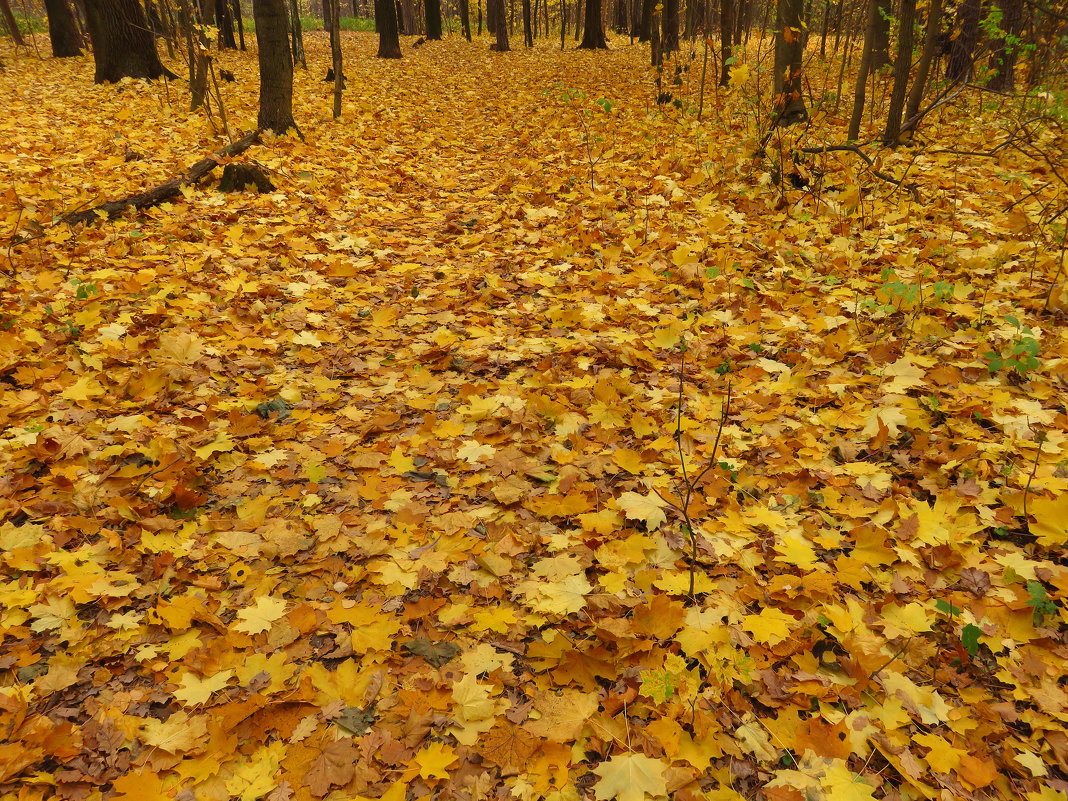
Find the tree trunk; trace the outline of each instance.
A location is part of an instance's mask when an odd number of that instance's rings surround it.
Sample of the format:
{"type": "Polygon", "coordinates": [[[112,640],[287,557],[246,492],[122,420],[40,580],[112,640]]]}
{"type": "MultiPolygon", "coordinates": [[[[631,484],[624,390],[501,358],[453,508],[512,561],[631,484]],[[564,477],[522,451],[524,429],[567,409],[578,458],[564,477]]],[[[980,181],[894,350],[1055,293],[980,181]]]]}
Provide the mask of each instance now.
{"type": "Polygon", "coordinates": [[[732,43],[734,32],[734,0],[721,0],[720,17],[721,59],[721,67],[720,86],[728,87],[730,80],[730,71],[732,56],[732,43]]]}
{"type": "Polygon", "coordinates": [[[586,0],[585,7],[584,30],[583,37],[579,49],[608,49],[604,30],[602,24],[602,0],[586,0]]]}
{"type": "Polygon", "coordinates": [[[260,82],[258,127],[281,134],[296,126],[292,111],[293,75],[293,61],[291,56],[285,0],[253,0],[253,10],[256,27],[260,82]]]}
{"type": "Polygon", "coordinates": [[[149,28],[145,12],[137,0],[86,0],[87,25],[93,48],[95,67],[94,83],[118,82],[122,77],[157,79],[164,76],[171,78],[177,77],[163,66],[157,54],[153,35],[149,28]]]}
{"type": "Polygon", "coordinates": [[[662,53],[676,52],[679,48],[679,16],[680,4],[679,0],[663,0],[664,9],[661,24],[662,29],[661,42],[662,53]]]}
{"type": "Polygon", "coordinates": [[[803,0],[777,0],[777,27],[775,45],[775,62],[774,85],[776,125],[789,125],[803,122],[809,118],[803,97],[802,74],[802,62],[803,0]]]}
{"type": "Polygon", "coordinates": [[[735,47],[741,46],[746,33],[750,13],[751,5],[750,0],[739,0],[738,6],[736,12],[736,23],[733,43],[735,47]]]}
{"type": "MultiPolygon", "coordinates": [[[[302,27],[300,17],[298,0],[289,0],[288,33],[291,40],[291,65],[298,63],[307,70],[306,54],[303,39],[302,27]]],[[[285,19],[285,0],[279,0],[282,4],[283,20],[285,19]]],[[[253,0],[254,6],[254,18],[256,14],[255,6],[256,0],[253,0]]]]}
{"type": "Polygon", "coordinates": [[[877,0],[868,0],[868,14],[860,64],[856,80],[853,107],[847,135],[848,140],[858,140],[866,98],[867,79],[872,67],[872,51],[876,35],[877,18],[879,11],[877,0]]]}
{"type": "Polygon", "coordinates": [[[946,70],[946,78],[953,83],[965,81],[971,77],[973,67],[974,51],[979,39],[979,24],[981,9],[981,0],[964,0],[958,9],[957,22],[959,29],[958,35],[952,42],[949,59],[946,70]]]}
{"type": "Polygon", "coordinates": [[[0,14],[2,14],[6,26],[16,45],[25,47],[26,43],[18,26],[10,5],[9,0],[0,0],[0,14]]]}
{"type": "Polygon", "coordinates": [[[442,20],[440,0],[424,0],[424,6],[426,29],[426,40],[442,40],[442,20]]]}
{"type": "Polygon", "coordinates": [[[53,56],[57,58],[73,57],[81,55],[81,40],[75,22],[72,10],[66,0],[44,0],[44,5],[47,13],[49,34],[53,56]]]}
{"type": "Polygon", "coordinates": [[[237,26],[239,41],[239,49],[246,52],[246,48],[243,24],[243,11],[241,5],[241,0],[233,0],[233,11],[237,26]]]}
{"type": "Polygon", "coordinates": [[[506,52],[510,50],[508,34],[508,25],[506,11],[504,4],[504,0],[488,0],[487,7],[488,10],[492,8],[495,26],[494,32],[496,37],[494,49],[499,52],[506,52]]]}
{"type": "Polygon", "coordinates": [[[237,42],[235,37],[233,21],[233,13],[230,7],[229,0],[216,0],[216,23],[219,30],[219,44],[220,48],[231,49],[237,49],[237,42]]]}
{"type": "Polygon", "coordinates": [[[459,6],[463,35],[468,42],[471,42],[472,38],[471,24],[470,19],[469,0],[459,0],[459,6]]]}
{"type": "Polygon", "coordinates": [[[1000,0],[999,4],[1002,14],[1000,28],[1002,35],[992,43],[993,54],[990,61],[990,66],[994,72],[989,85],[991,89],[1004,92],[1013,92],[1015,88],[1015,72],[1018,50],[1020,44],[1019,35],[1022,25],[1022,15],[1021,0],[1000,0]]]}
{"type": "Polygon", "coordinates": [[[632,36],[636,36],[639,42],[646,42],[650,40],[651,30],[651,22],[656,0],[637,0],[640,4],[641,11],[638,17],[638,23],[632,36]]]}
{"type": "Polygon", "coordinates": [[[892,0],[876,0],[876,4],[878,13],[876,18],[872,51],[871,70],[876,71],[890,63],[889,46],[891,19],[893,12],[893,5],[892,0]]]}
{"type": "Polygon", "coordinates": [[[932,66],[941,48],[941,34],[942,0],[932,0],[928,13],[923,50],[916,71],[916,75],[906,103],[905,120],[910,121],[918,114],[932,66]]]}
{"type": "Polygon", "coordinates": [[[330,7],[330,24],[329,28],[332,64],[334,84],[332,114],[335,120],[341,117],[342,106],[342,93],[344,85],[343,60],[340,37],[340,19],[341,11],[340,4],[341,0],[326,0],[323,8],[330,7]]]}
{"type": "Polygon", "coordinates": [[[910,70],[913,47],[916,0],[901,0],[899,16],[899,27],[895,61],[893,85],[883,138],[884,145],[895,146],[900,136],[902,119],[910,70]]]}
{"type": "Polygon", "coordinates": [[[402,57],[399,40],[397,10],[395,0],[375,0],[375,6],[376,26],[378,30],[379,38],[378,58],[397,59],[402,57]]]}
{"type": "Polygon", "coordinates": [[[533,46],[532,13],[530,0],[522,0],[522,14],[523,20],[524,42],[525,46],[529,48],[533,46]]]}

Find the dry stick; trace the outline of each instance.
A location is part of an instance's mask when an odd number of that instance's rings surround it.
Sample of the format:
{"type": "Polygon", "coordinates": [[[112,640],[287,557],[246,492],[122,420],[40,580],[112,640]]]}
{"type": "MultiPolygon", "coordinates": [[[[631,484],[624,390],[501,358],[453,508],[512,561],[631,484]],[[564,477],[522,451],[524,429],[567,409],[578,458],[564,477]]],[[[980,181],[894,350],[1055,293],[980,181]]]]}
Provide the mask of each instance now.
{"type": "Polygon", "coordinates": [[[70,213],[62,216],[59,221],[72,225],[89,222],[101,218],[113,219],[129,208],[141,210],[155,206],[178,195],[184,185],[198,182],[213,171],[223,160],[237,155],[259,141],[261,130],[256,130],[191,166],[185,175],[170,180],[143,193],[132,195],[124,199],[108,202],[87,210],[70,213]]]}
{"type": "Polygon", "coordinates": [[[716,457],[721,437],[729,412],[732,389],[732,382],[728,379],[726,398],[723,405],[712,453],[705,468],[691,481],[688,476],[685,457],[682,445],[682,413],[684,394],[685,370],[685,345],[682,346],[679,379],[679,402],[676,427],[674,434],[680,459],[685,489],[681,505],[675,507],[683,517],[683,527],[690,541],[691,549],[689,571],[689,589],[688,594],[692,600],[695,595],[695,576],[698,559],[696,534],[689,513],[689,505],[695,490],[703,478],[716,464],[716,457]]]}
{"type": "Polygon", "coordinates": [[[1024,524],[1029,527],[1028,516],[1028,501],[1031,485],[1036,474],[1043,445],[1047,438],[1045,431],[1041,431],[1036,434],[1036,454],[1028,480],[1024,489],[1023,500],[1023,508],[1024,524]]]}

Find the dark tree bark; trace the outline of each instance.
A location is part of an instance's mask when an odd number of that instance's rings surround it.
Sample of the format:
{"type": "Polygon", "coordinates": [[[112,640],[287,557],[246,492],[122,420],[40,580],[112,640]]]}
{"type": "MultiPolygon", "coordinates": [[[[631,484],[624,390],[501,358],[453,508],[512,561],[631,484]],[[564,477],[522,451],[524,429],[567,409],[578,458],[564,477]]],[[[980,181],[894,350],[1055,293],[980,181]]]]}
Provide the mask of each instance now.
{"type": "Polygon", "coordinates": [[[57,58],[73,57],[81,55],[81,39],[78,32],[72,10],[67,0],[43,0],[48,19],[49,35],[53,56],[57,58]]]}
{"type": "Polygon", "coordinates": [[[426,40],[441,40],[442,36],[442,20],[440,0],[424,0],[424,4],[426,28],[426,40]]]}
{"type": "Polygon", "coordinates": [[[974,53],[979,37],[979,24],[981,9],[981,0],[964,0],[958,9],[957,18],[958,34],[952,43],[946,73],[947,80],[954,83],[968,80],[971,76],[974,62],[974,53]]]}
{"type": "Polygon", "coordinates": [[[890,63],[889,48],[889,39],[893,7],[892,0],[876,0],[877,14],[875,21],[874,39],[872,43],[871,70],[878,70],[890,63]]]}
{"type": "Polygon", "coordinates": [[[17,46],[25,46],[26,42],[18,26],[10,5],[9,0],[0,0],[0,12],[4,19],[5,25],[17,46]]]}
{"type": "MultiPolygon", "coordinates": [[[[302,27],[300,17],[298,0],[289,0],[289,10],[288,17],[289,33],[291,40],[291,65],[298,63],[307,70],[306,54],[303,39],[302,27]]],[[[282,0],[282,11],[285,12],[285,2],[282,0]]],[[[255,18],[255,0],[253,0],[255,18]]]]}
{"type": "Polygon", "coordinates": [[[720,17],[721,61],[721,67],[720,86],[728,87],[730,80],[730,72],[732,53],[732,43],[734,32],[734,0],[721,0],[720,17]]]}
{"type": "Polygon", "coordinates": [[[253,0],[253,10],[256,27],[260,82],[258,124],[260,128],[281,134],[296,126],[292,110],[293,76],[293,62],[290,50],[287,14],[284,0],[253,0]]]}
{"type": "Polygon", "coordinates": [[[239,49],[246,52],[246,48],[243,24],[243,13],[241,5],[241,0],[233,0],[233,11],[237,26],[239,41],[239,49]]]}
{"type": "Polygon", "coordinates": [[[522,0],[522,15],[524,38],[524,43],[527,48],[533,47],[532,12],[530,0],[522,0]]]}
{"type": "Polygon", "coordinates": [[[788,125],[804,122],[808,116],[802,93],[802,62],[803,0],[778,0],[775,51],[774,94],[777,125],[788,125]]]}
{"type": "Polygon", "coordinates": [[[1015,70],[1020,42],[1018,37],[1022,27],[1023,11],[1020,0],[999,0],[998,4],[1002,13],[1002,18],[999,26],[1003,34],[992,43],[993,54],[990,61],[990,65],[994,72],[989,85],[991,89],[1004,92],[1012,92],[1015,88],[1015,70]]]}
{"type": "Polygon", "coordinates": [[[680,4],[679,0],[662,0],[664,8],[661,20],[661,48],[663,53],[670,53],[679,50],[679,18],[680,4]]]}
{"type": "Polygon", "coordinates": [[[734,39],[733,44],[737,47],[742,45],[743,41],[747,34],[747,28],[750,14],[751,0],[739,0],[736,12],[736,21],[734,39]]]}
{"type": "Polygon", "coordinates": [[[143,9],[137,0],[86,0],[87,25],[93,48],[95,67],[94,81],[98,83],[117,82],[123,77],[157,79],[165,76],[171,78],[177,77],[163,66],[155,49],[154,37],[148,25],[148,21],[143,9]]]}
{"type": "Polygon", "coordinates": [[[635,37],[641,42],[646,42],[650,40],[651,28],[651,22],[654,8],[656,4],[656,0],[637,0],[640,4],[640,12],[636,28],[631,37],[635,37]]]}
{"type": "Polygon", "coordinates": [[[219,44],[220,48],[231,49],[237,49],[237,42],[235,36],[233,21],[233,13],[230,7],[229,0],[216,0],[216,24],[219,30],[219,44]]]}
{"type": "Polygon", "coordinates": [[[586,0],[585,5],[584,31],[582,40],[578,47],[582,49],[607,49],[607,43],[602,23],[602,0],[586,0]]]}
{"type": "Polygon", "coordinates": [[[395,0],[394,9],[395,7],[395,16],[397,23],[398,34],[403,35],[407,34],[406,16],[405,18],[406,9],[401,0],[395,0]]]}
{"type": "Polygon", "coordinates": [[[397,59],[402,57],[399,40],[397,9],[395,0],[375,0],[375,7],[376,25],[379,36],[379,46],[377,54],[379,58],[397,59]]]}
{"type": "Polygon", "coordinates": [[[905,114],[906,122],[910,121],[918,114],[932,66],[941,48],[941,40],[942,0],[931,0],[925,32],[924,45],[916,71],[915,77],[907,99],[905,114]]]}
{"type": "Polygon", "coordinates": [[[901,132],[902,115],[904,108],[912,55],[914,36],[914,24],[916,8],[916,0],[901,0],[899,15],[899,27],[895,61],[893,85],[883,138],[884,144],[888,146],[897,145],[901,132]]]}
{"type": "Polygon", "coordinates": [[[329,8],[329,36],[330,40],[333,78],[334,84],[332,112],[334,119],[340,119],[342,107],[342,93],[344,85],[343,60],[340,37],[341,0],[324,0],[324,11],[329,8]]]}
{"type": "Polygon", "coordinates": [[[499,52],[507,52],[510,50],[508,33],[508,25],[506,11],[504,4],[504,0],[488,0],[487,5],[487,10],[492,9],[494,18],[495,28],[491,30],[495,33],[496,40],[493,49],[499,52]]]}
{"type": "Polygon", "coordinates": [[[858,140],[865,105],[867,82],[872,66],[872,54],[875,36],[876,18],[879,13],[877,0],[868,0],[868,12],[860,63],[856,79],[853,106],[847,136],[849,140],[858,140]]]}
{"type": "Polygon", "coordinates": [[[459,0],[459,7],[462,31],[465,38],[469,43],[472,39],[469,4],[469,0],[459,0]]]}
{"type": "Polygon", "coordinates": [[[497,8],[494,0],[486,0],[486,29],[488,33],[493,34],[496,32],[496,20],[497,8]]]}
{"type": "Polygon", "coordinates": [[[616,0],[614,8],[615,12],[612,28],[618,34],[625,34],[628,29],[628,20],[627,5],[625,0],[616,0]]]}

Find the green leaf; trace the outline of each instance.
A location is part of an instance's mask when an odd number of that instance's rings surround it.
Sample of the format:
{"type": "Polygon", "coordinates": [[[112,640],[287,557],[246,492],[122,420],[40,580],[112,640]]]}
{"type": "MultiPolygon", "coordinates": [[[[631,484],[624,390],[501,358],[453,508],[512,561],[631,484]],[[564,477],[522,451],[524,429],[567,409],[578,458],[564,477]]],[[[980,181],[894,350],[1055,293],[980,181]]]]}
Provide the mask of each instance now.
{"type": "Polygon", "coordinates": [[[677,687],[678,677],[666,670],[647,670],[642,672],[641,693],[659,703],[666,702],[674,695],[677,687]]]}
{"type": "Polygon", "coordinates": [[[937,610],[952,617],[961,613],[961,609],[942,599],[937,599],[935,602],[935,606],[937,610]]]}
{"type": "Polygon", "coordinates": [[[973,624],[968,624],[961,630],[961,641],[964,647],[971,657],[975,657],[978,651],[979,645],[979,637],[983,631],[979,627],[973,624]]]}

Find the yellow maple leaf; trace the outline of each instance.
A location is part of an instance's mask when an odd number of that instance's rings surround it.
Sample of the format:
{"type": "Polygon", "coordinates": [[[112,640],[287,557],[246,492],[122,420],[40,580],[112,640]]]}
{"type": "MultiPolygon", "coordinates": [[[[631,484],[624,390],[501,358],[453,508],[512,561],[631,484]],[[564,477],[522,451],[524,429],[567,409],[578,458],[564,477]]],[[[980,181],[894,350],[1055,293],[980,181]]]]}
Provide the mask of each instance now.
{"type": "Polygon", "coordinates": [[[768,607],[759,614],[745,616],[742,621],[742,628],[751,633],[758,642],[770,645],[775,645],[787,638],[796,622],[794,618],[777,609],[768,607]]]}
{"type": "Polygon", "coordinates": [[[613,799],[620,801],[645,801],[645,799],[667,797],[667,787],[665,775],[668,765],[661,760],[650,758],[642,754],[631,753],[614,756],[592,771],[601,777],[595,786],[595,797],[600,800],[613,799]]]}
{"type": "Polygon", "coordinates": [[[283,616],[288,605],[286,600],[265,595],[257,598],[254,606],[243,608],[236,613],[241,622],[234,626],[235,631],[251,634],[255,634],[269,630],[274,622],[283,616]]]}
{"type": "Polygon", "coordinates": [[[172,693],[175,698],[186,706],[196,706],[207,702],[213,694],[223,689],[235,674],[234,669],[227,669],[211,676],[200,678],[190,673],[186,673],[179,682],[179,688],[172,693]]]}
{"type": "Polygon", "coordinates": [[[661,498],[651,491],[644,496],[629,490],[616,499],[616,505],[625,512],[627,519],[642,520],[649,530],[656,530],[667,520],[663,508],[666,504],[661,498]]]}
{"type": "Polygon", "coordinates": [[[634,450],[628,449],[618,449],[612,453],[612,459],[615,464],[632,474],[639,474],[643,471],[645,466],[640,453],[634,450]]]}
{"type": "Polygon", "coordinates": [[[835,759],[835,763],[830,767],[821,779],[821,784],[828,797],[838,801],[874,801],[874,788],[868,784],[858,775],[851,772],[843,761],[835,759]]]}
{"type": "Polygon", "coordinates": [[[457,761],[456,751],[451,747],[440,742],[433,742],[415,756],[415,762],[419,768],[418,775],[423,779],[440,778],[448,778],[447,767],[457,761]]]}
{"type": "Polygon", "coordinates": [[[1028,511],[1034,516],[1036,522],[1031,528],[1032,533],[1037,536],[1039,544],[1048,547],[1057,547],[1068,543],[1068,494],[1063,494],[1055,498],[1042,497],[1031,499],[1028,511]]]}
{"type": "Polygon", "coordinates": [[[104,395],[107,391],[104,386],[97,381],[90,375],[82,375],[75,383],[60,393],[61,397],[77,402],[104,395]]]}
{"type": "Polygon", "coordinates": [[[599,705],[597,693],[566,689],[555,692],[537,692],[534,697],[534,710],[540,717],[526,722],[523,727],[532,734],[559,743],[569,742],[578,738],[587,723],[597,710],[599,705]]]}
{"type": "Polygon", "coordinates": [[[913,736],[913,742],[931,749],[925,758],[931,769],[938,773],[949,774],[956,770],[960,764],[961,759],[967,752],[954,747],[943,738],[935,734],[921,733],[913,736]]]}

